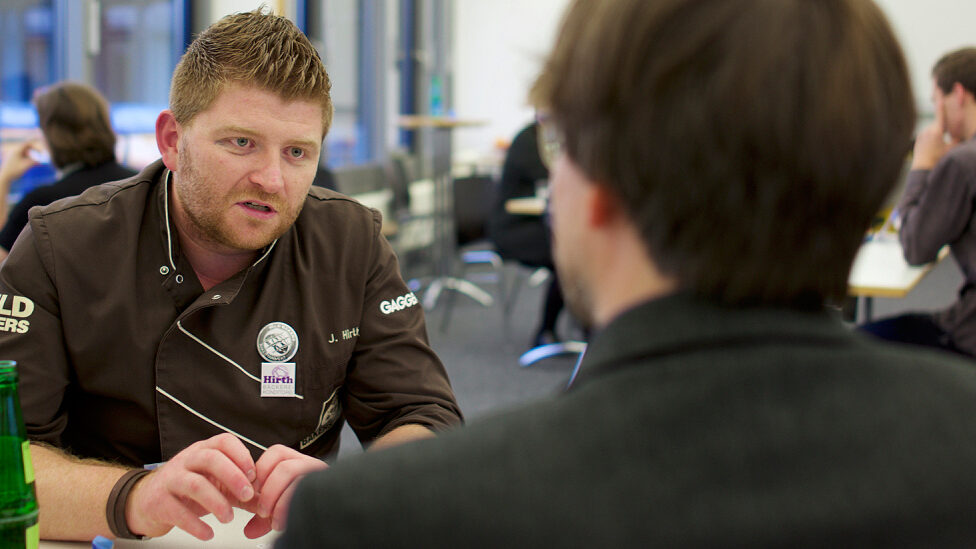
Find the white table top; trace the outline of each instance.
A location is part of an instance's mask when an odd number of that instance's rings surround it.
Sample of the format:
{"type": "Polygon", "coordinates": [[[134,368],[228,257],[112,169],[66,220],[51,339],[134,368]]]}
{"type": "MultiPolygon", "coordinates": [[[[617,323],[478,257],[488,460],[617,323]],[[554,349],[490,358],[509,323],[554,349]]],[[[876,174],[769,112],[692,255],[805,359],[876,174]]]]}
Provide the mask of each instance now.
{"type": "Polygon", "coordinates": [[[546,198],[541,197],[523,197],[508,199],[505,203],[505,208],[508,213],[520,215],[542,215],[545,211],[547,204],[546,198]]]}
{"type": "Polygon", "coordinates": [[[868,241],[862,245],[854,261],[849,278],[849,293],[854,296],[885,297],[899,298],[907,295],[924,276],[940,261],[948,254],[948,247],[943,248],[935,262],[919,266],[911,266],[905,261],[902,247],[896,236],[886,235],[881,238],[868,241]]]}
{"type": "MultiPolygon", "coordinates": [[[[235,508],[235,519],[227,524],[221,524],[212,515],[208,515],[202,519],[214,529],[215,535],[213,539],[205,542],[196,539],[185,532],[175,528],[166,535],[161,537],[143,541],[135,540],[115,540],[114,549],[262,549],[272,549],[277,536],[277,532],[272,532],[260,538],[252,540],[246,538],[243,533],[243,529],[253,514],[235,508]]],[[[39,545],[40,549],[68,549],[91,548],[91,542],[59,542],[42,540],[39,545]]]]}

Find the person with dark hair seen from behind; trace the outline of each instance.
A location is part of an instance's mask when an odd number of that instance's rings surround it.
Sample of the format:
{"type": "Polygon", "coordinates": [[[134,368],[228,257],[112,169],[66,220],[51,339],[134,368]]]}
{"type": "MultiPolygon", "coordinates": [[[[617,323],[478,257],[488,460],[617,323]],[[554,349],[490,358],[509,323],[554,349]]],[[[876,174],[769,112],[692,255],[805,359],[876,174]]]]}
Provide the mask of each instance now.
{"type": "Polygon", "coordinates": [[[946,53],[933,66],[931,100],[934,106],[935,120],[920,132],[915,141],[911,167],[903,194],[895,208],[896,225],[906,260],[911,264],[934,262],[943,246],[948,245],[965,279],[956,301],[946,310],[935,313],[909,313],[860,325],[861,330],[883,339],[943,349],[976,358],[976,225],[972,222],[976,209],[976,75],[976,48],[969,47],[946,53]]]}
{"type": "Polygon", "coordinates": [[[282,528],[295,481],[309,471],[325,469],[337,453],[344,424],[370,452],[430,436],[463,420],[443,365],[428,344],[423,309],[400,275],[395,253],[381,233],[381,214],[339,193],[312,185],[332,118],[331,81],[315,47],[292,21],[261,8],[220,18],[193,40],[174,69],[168,107],[157,116],[155,135],[161,158],[130,179],[91,187],[80,195],[30,210],[29,222],[0,269],[0,292],[8,305],[0,310],[0,357],[18,361],[21,399],[41,510],[40,536],[45,539],[90,540],[97,535],[127,538],[158,537],[176,527],[203,541],[215,536],[204,515],[227,524],[238,507],[253,513],[242,532],[251,539],[282,528]]]}
{"type": "Polygon", "coordinates": [[[891,26],[872,0],[574,0],[564,18],[552,50],[530,92],[550,145],[553,254],[568,307],[594,329],[577,377],[565,393],[479,420],[437,438],[349,460],[299,481],[279,548],[301,549],[333,544],[338,547],[765,547],[906,546],[973,547],[976,542],[976,370],[969,361],[925,349],[896,347],[849,329],[833,305],[846,297],[849,270],[872,218],[896,183],[910,145],[916,117],[907,64],[891,26]]]}
{"type": "Polygon", "coordinates": [[[0,230],[0,260],[4,259],[28,220],[28,212],[31,207],[46,205],[58,199],[79,194],[92,185],[124,179],[136,175],[135,171],[119,164],[115,156],[116,135],[111,126],[108,104],[97,90],[82,83],[63,82],[37,90],[33,98],[43,139],[59,177],[53,184],[41,186],[28,193],[8,213],[7,198],[12,184],[37,163],[33,153],[43,151],[36,142],[26,141],[16,146],[0,166],[0,220],[6,216],[6,222],[0,230]]]}
{"type": "Polygon", "coordinates": [[[546,215],[524,215],[507,212],[505,204],[508,199],[535,196],[539,185],[548,185],[549,172],[540,157],[537,123],[533,122],[520,130],[513,140],[507,151],[489,222],[489,234],[498,253],[504,257],[513,259],[529,267],[548,269],[551,273],[539,326],[533,338],[533,346],[558,342],[559,338],[556,332],[557,321],[564,303],[557,275],[552,261],[550,231],[546,215]]]}

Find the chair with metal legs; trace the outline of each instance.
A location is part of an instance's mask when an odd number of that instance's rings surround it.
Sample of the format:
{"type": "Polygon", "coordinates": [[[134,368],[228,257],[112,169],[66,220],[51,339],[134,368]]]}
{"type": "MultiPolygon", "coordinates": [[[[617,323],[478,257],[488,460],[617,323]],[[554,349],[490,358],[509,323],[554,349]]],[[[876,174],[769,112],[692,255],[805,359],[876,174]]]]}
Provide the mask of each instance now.
{"type": "Polygon", "coordinates": [[[441,331],[446,330],[455,302],[455,293],[462,293],[485,307],[491,307],[495,301],[494,296],[472,281],[468,272],[468,266],[476,264],[490,265],[491,269],[490,278],[500,288],[504,288],[504,272],[502,259],[495,251],[487,235],[487,225],[494,182],[487,176],[474,175],[453,180],[453,219],[457,252],[454,259],[453,276],[445,279],[451,284],[450,288],[457,291],[447,293],[444,313],[441,320],[441,331]]]}

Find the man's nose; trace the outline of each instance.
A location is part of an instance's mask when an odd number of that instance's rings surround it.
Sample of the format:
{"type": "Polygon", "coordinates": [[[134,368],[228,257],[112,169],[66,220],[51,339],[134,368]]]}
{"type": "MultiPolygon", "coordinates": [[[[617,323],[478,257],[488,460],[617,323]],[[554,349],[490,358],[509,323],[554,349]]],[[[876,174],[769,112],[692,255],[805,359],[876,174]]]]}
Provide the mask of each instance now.
{"type": "Polygon", "coordinates": [[[257,160],[261,163],[252,171],[251,180],[262,188],[266,193],[275,193],[280,191],[283,187],[282,164],[282,160],[277,152],[272,152],[263,156],[257,160]]]}

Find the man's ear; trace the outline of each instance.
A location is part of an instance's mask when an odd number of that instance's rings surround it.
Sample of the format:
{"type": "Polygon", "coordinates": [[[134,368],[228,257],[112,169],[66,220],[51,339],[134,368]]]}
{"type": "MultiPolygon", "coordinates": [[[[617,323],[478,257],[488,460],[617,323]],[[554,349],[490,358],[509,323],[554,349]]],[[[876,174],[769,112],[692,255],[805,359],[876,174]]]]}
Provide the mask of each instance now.
{"type": "Polygon", "coordinates": [[[954,82],[952,90],[953,98],[958,98],[959,104],[961,106],[967,102],[967,99],[972,102],[976,102],[976,94],[969,91],[959,82],[954,82]]]}
{"type": "Polygon", "coordinates": [[[182,131],[182,126],[178,123],[170,110],[164,110],[158,115],[155,129],[157,145],[162,157],[163,164],[172,171],[177,172],[179,168],[178,161],[178,145],[182,131]]]}
{"type": "Polygon", "coordinates": [[[960,82],[954,82],[951,93],[952,98],[960,104],[958,105],[962,105],[966,96],[968,92],[967,91],[960,82]]]}
{"type": "Polygon", "coordinates": [[[612,223],[617,222],[624,213],[624,211],[620,200],[615,192],[605,185],[598,183],[592,183],[588,191],[588,222],[591,227],[604,227],[612,223]]]}

